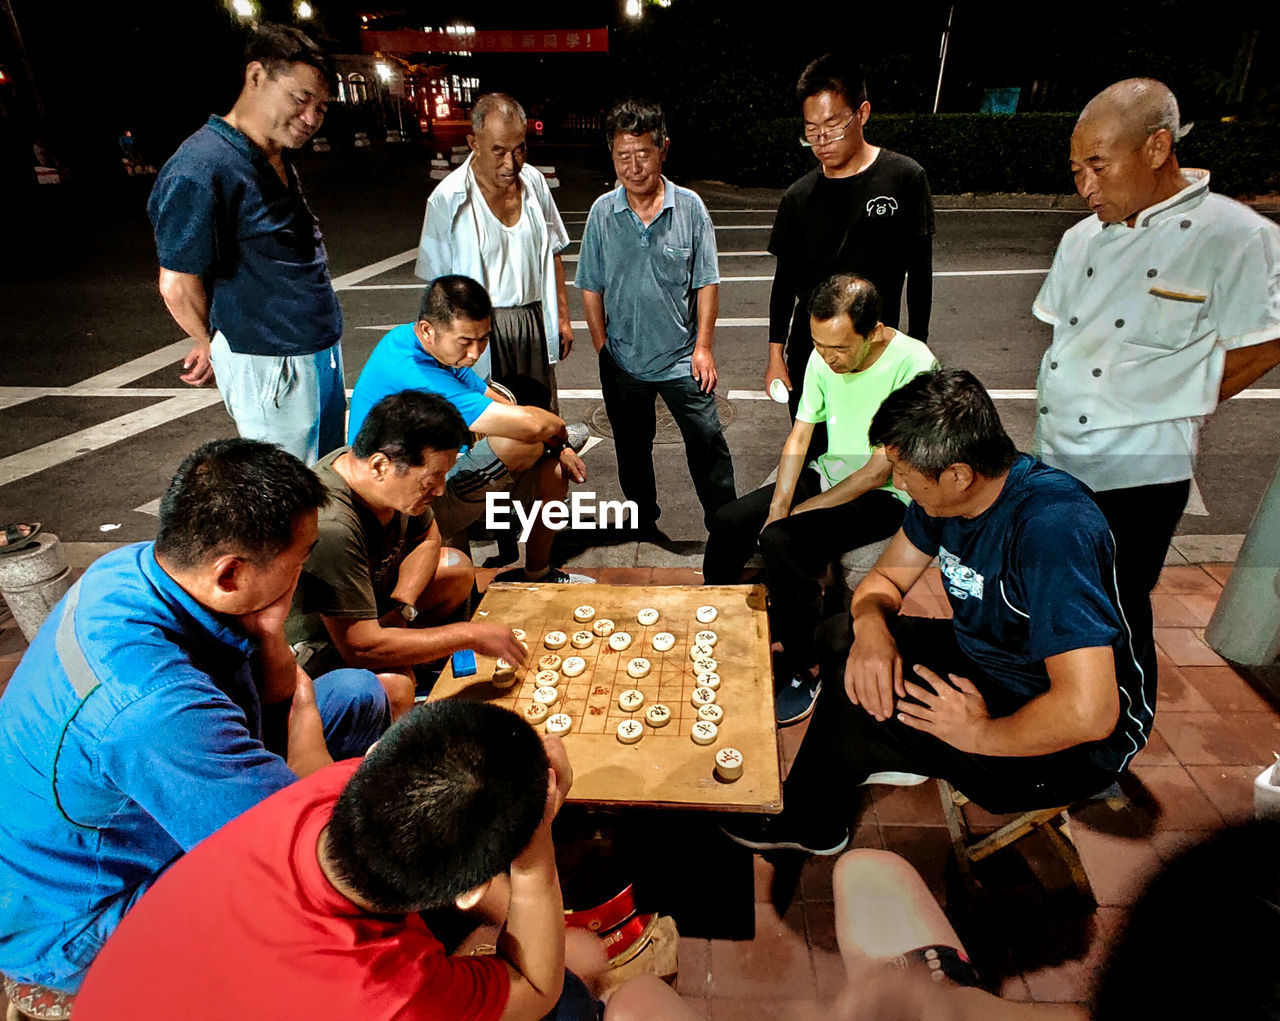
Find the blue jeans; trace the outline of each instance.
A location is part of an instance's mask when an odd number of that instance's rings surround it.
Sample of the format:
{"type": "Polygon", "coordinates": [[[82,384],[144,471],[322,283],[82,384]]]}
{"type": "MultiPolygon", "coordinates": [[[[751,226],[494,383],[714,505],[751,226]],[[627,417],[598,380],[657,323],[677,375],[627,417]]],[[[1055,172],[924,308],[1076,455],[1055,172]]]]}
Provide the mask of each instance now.
{"type": "MultiPolygon", "coordinates": [[[[316,678],[313,683],[316,702],[323,724],[326,747],[335,761],[363,756],[371,745],[378,740],[390,725],[390,710],[386,694],[376,676],[367,670],[343,668],[330,671],[316,678]]],[[[291,701],[263,706],[263,721],[264,745],[271,751],[287,759],[287,722],[291,701]]]]}
{"type": "Polygon", "coordinates": [[[600,375],[605,406],[614,437],[620,484],[626,498],[636,503],[640,526],[652,526],[659,516],[652,451],[656,430],[656,397],[660,396],[673,416],[684,440],[687,462],[708,530],[717,511],[736,498],[732,460],[712,394],[703,393],[690,374],[671,380],[646,381],[633,376],[614,362],[606,347],[599,352],[600,375]]]}

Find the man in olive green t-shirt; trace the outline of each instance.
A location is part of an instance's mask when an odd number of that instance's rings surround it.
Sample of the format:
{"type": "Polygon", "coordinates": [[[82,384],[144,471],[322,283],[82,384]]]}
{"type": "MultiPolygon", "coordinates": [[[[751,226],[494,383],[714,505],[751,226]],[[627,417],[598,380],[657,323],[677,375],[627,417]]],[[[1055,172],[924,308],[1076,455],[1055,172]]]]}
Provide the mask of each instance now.
{"type": "Polygon", "coordinates": [[[870,281],[851,275],[836,275],[815,289],[809,307],[814,349],[807,363],[803,394],[791,432],[784,443],[774,485],[764,487],[729,504],[716,515],[707,543],[703,569],[706,584],[735,584],[758,543],[770,595],[772,631],[784,650],[775,681],[778,724],[798,723],[809,715],[820,688],[814,634],[821,617],[823,576],[830,563],[849,551],[892,536],[899,528],[909,499],[893,487],[889,464],[882,451],[872,449],[867,438],[870,421],[885,398],[915,376],[937,366],[928,346],[880,322],[881,298],[870,281]],[[814,426],[825,422],[829,438],[826,452],[806,466],[804,462],[814,426]]]}
{"type": "Polygon", "coordinates": [[[453,620],[465,606],[474,584],[474,566],[462,552],[444,547],[430,505],[441,494],[460,447],[472,439],[456,408],[439,396],[416,390],[386,396],[372,408],[351,447],[339,448],[320,460],[313,469],[329,491],[330,502],[320,513],[318,539],[302,571],[285,631],[309,674],[344,665],[374,670],[387,690],[394,718],[412,706],[416,688],[414,668],[467,648],[518,663],[526,654],[510,629],[497,624],[453,620]]]}

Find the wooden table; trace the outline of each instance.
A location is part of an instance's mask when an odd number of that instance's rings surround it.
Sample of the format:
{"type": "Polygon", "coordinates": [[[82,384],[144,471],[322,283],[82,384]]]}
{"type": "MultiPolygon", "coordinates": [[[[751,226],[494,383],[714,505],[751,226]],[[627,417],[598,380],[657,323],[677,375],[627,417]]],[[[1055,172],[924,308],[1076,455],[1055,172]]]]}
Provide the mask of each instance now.
{"type": "Polygon", "coordinates": [[[498,583],[489,585],[474,618],[524,629],[530,652],[527,662],[518,666],[516,686],[501,691],[492,684],[495,659],[476,653],[477,674],[456,679],[449,664],[432,690],[430,698],[463,697],[488,700],[522,714],[532,701],[539,658],[553,651],[543,645],[548,632],[559,630],[570,636],[593,625],[575,622],[574,609],[586,603],[634,639],[626,651],[614,651],[606,638],[596,636],[587,649],[564,648],[553,650],[564,659],[576,655],[586,660],[586,670],[577,678],[563,678],[558,686],[562,700],[550,710],[569,714],[573,727],[563,738],[576,775],[570,801],[591,804],[626,804],[774,813],[781,811],[781,774],[775,721],[769,635],[764,586],[637,586],[498,583]],[[714,656],[721,682],[716,701],[725,711],[714,744],[698,745],[690,737],[698,714],[690,699],[698,683],[689,653],[697,631],[715,631],[714,656]],[[738,749],[744,757],[743,775],[733,783],[719,780],[714,773],[715,753],[726,746],[738,749]],[[645,733],[637,744],[622,744],[617,737],[618,724],[629,717],[641,721],[645,733]],[[644,710],[656,701],[670,707],[671,723],[656,729],[644,722],[644,710]],[[619,709],[618,694],[633,687],[645,695],[645,704],[632,713],[619,709]],[[627,675],[627,664],[637,656],[650,660],[651,674],[638,681],[627,675]],[[656,652],[652,638],[663,631],[674,635],[675,645],[667,652],[656,652]],[[705,604],[718,608],[714,623],[698,623],[694,611],[705,604]],[[650,626],[639,625],[636,614],[643,608],[656,608],[660,618],[650,626]]]}

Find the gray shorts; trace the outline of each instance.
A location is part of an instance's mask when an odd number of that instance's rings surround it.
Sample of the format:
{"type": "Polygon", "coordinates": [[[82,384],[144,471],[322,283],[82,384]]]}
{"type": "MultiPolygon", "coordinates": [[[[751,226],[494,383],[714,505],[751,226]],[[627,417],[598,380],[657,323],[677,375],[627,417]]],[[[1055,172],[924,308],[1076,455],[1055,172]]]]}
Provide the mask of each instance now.
{"type": "Polygon", "coordinates": [[[481,439],[460,456],[447,479],[445,492],[431,505],[442,538],[446,541],[483,516],[486,510],[486,493],[510,490],[517,483],[515,478],[493,452],[487,439],[481,439]]]}

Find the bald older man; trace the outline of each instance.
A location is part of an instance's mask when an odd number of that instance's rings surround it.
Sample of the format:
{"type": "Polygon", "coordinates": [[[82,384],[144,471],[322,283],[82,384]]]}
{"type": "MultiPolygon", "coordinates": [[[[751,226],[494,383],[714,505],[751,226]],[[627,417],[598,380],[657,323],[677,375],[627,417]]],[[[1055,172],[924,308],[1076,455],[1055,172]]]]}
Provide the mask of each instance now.
{"type": "Polygon", "coordinates": [[[1077,189],[1095,215],[1065,233],[1032,312],[1053,327],[1053,338],[1040,366],[1035,448],[1042,461],[1070,472],[1092,488],[1115,536],[1120,600],[1146,670],[1155,670],[1149,595],[1158,578],[1167,549],[1188,497],[1201,427],[1220,402],[1241,391],[1280,361],[1280,227],[1245,206],[1209,191],[1209,171],[1181,169],[1175,147],[1183,134],[1177,102],[1169,88],[1152,79],[1129,79],[1110,86],[1085,106],[1071,137],[1070,160],[1077,189]]]}
{"type": "Polygon", "coordinates": [[[467,275],[483,284],[494,306],[490,346],[475,367],[475,372],[514,391],[518,403],[556,410],[554,365],[570,353],[573,341],[561,253],[571,243],[543,174],[526,163],[526,113],[511,95],[493,93],[481,97],[473,107],[469,158],[438,185],[428,200],[415,273],[426,281],[453,274],[467,275]]]}

